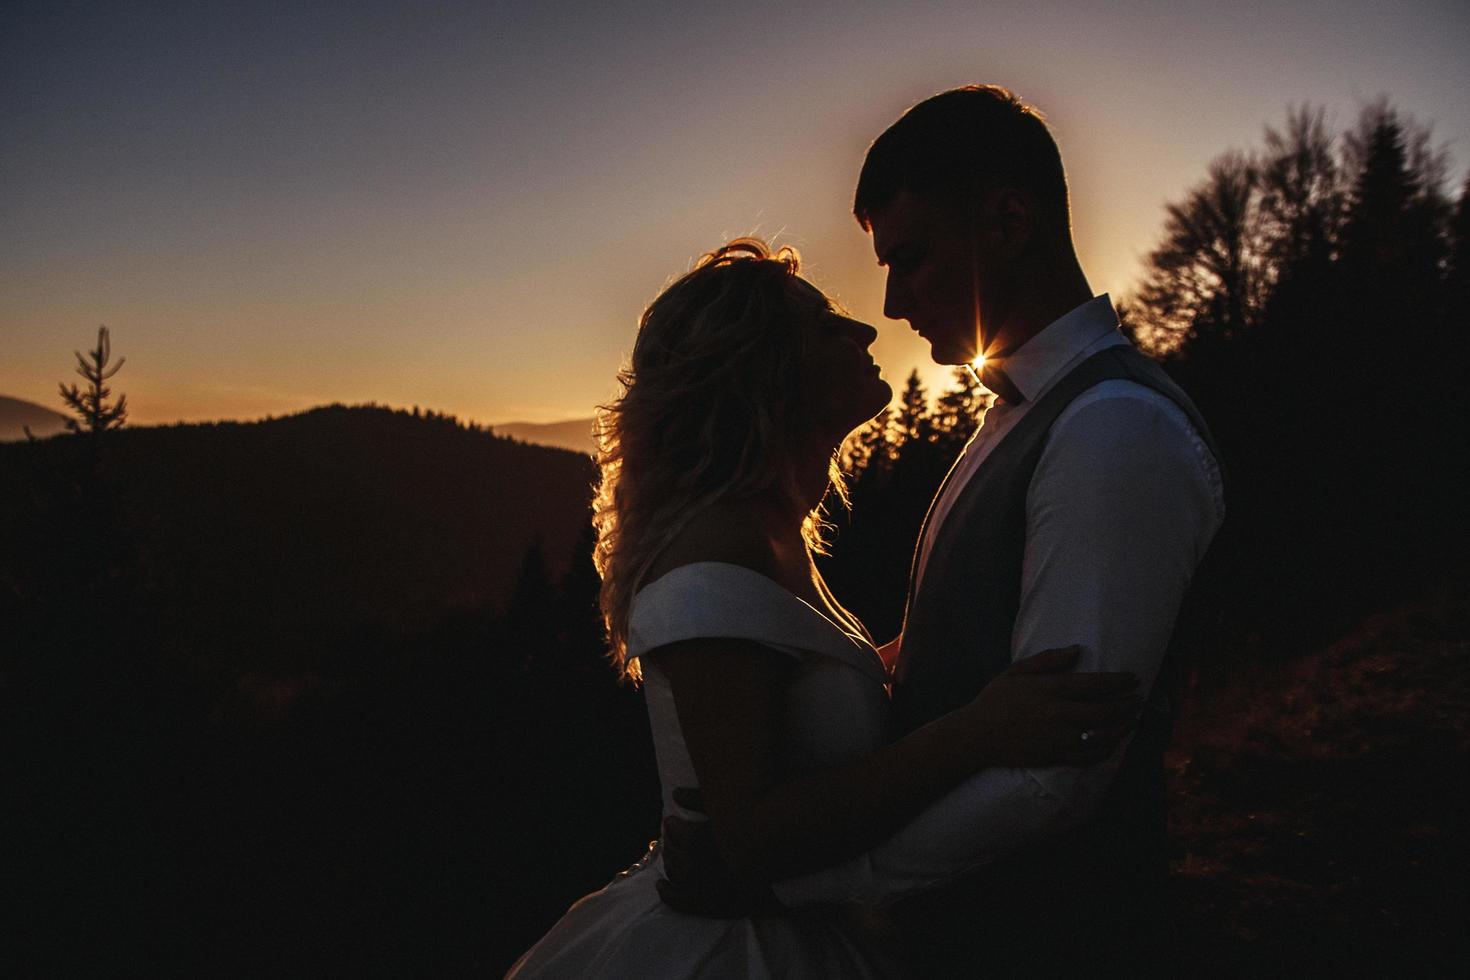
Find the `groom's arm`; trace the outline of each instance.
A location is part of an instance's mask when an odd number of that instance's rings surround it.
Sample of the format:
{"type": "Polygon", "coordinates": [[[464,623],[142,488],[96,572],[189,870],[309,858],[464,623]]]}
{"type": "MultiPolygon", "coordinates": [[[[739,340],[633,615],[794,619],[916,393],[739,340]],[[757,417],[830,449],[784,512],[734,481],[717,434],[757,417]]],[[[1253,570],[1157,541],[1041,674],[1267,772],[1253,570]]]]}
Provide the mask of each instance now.
{"type": "MultiPolygon", "coordinates": [[[[1217,466],[1177,406],[1137,385],[1107,382],[1080,398],[1058,419],[1030,486],[1020,611],[1012,639],[1013,660],[1072,642],[1083,646],[1079,671],[1132,671],[1149,687],[1157,675],[1185,589],[1223,514],[1217,466]]],[[[958,877],[1011,852],[1087,820],[1117,771],[1122,752],[1090,768],[988,769],[962,784],[879,847],[836,868],[775,884],[776,896],[788,906],[842,902],[879,906],[958,877]]]]}
{"type": "MultiPolygon", "coordinates": [[[[1150,690],[1158,675],[1187,588],[1225,515],[1219,465],[1179,408],[1161,394],[1129,382],[1113,380],[1083,395],[1061,416],[1032,481],[1027,505],[1027,533],[1020,608],[1011,644],[1014,659],[1064,633],[1083,648],[1078,671],[1128,670],[1139,676],[1143,691],[1150,690]]],[[[1075,807],[1095,807],[1122,759],[1119,751],[1110,763],[1090,769],[1037,769],[1038,780],[1075,807]]]]}

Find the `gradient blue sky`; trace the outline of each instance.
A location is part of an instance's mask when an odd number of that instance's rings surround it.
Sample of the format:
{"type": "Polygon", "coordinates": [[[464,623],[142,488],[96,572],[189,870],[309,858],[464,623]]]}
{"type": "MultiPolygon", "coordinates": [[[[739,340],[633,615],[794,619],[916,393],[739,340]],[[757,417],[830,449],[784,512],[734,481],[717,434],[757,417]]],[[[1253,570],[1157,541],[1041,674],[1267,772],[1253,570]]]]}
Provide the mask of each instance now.
{"type": "Polygon", "coordinates": [[[866,144],[913,101],[972,80],[1004,83],[1047,112],[1070,171],[1078,248],[1095,290],[1127,294],[1160,229],[1163,212],[1222,150],[1258,146],[1262,129],[1299,101],[1323,105],[1340,128],[1380,93],[1424,123],[1449,147],[1455,189],[1470,159],[1470,4],[1440,3],[979,3],[975,4],[147,3],[3,4],[0,27],[0,392],[58,407],[55,386],[104,322],[129,362],[117,379],[139,423],[279,414],[330,401],[423,405],[485,422],[581,417],[615,392],[613,380],[643,306],[697,255],[731,236],[755,231],[802,248],[810,277],[884,332],[874,350],[890,381],[925,363],[925,345],[881,317],[882,274],[848,208],[866,144]]]}

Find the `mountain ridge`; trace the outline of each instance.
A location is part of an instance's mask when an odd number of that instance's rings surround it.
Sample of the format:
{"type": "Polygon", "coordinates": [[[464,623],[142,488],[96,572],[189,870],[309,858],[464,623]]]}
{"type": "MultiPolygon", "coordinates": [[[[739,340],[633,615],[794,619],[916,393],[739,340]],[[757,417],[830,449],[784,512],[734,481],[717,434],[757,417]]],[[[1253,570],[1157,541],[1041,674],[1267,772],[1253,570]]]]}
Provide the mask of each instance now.
{"type": "Polygon", "coordinates": [[[38,440],[65,431],[66,415],[34,402],[12,396],[0,395],[0,443],[27,440],[26,427],[38,440]]]}
{"type": "Polygon", "coordinates": [[[496,434],[507,436],[526,442],[555,447],[592,455],[596,453],[596,442],[593,434],[594,418],[589,417],[550,423],[509,422],[490,426],[496,434]]]}
{"type": "MultiPolygon", "coordinates": [[[[519,442],[436,413],[421,415],[381,407],[330,405],[279,418],[124,428],[110,434],[104,448],[106,479],[118,498],[131,545],[141,557],[137,575],[168,609],[182,609],[199,630],[188,640],[202,650],[274,658],[309,657],[316,650],[351,650],[362,629],[400,634],[432,627],[453,614],[504,609],[534,550],[549,583],[559,581],[588,544],[594,465],[584,454],[519,442]]],[[[44,543],[44,528],[77,521],[65,501],[89,442],[67,438],[0,446],[0,550],[19,566],[44,543]]]]}

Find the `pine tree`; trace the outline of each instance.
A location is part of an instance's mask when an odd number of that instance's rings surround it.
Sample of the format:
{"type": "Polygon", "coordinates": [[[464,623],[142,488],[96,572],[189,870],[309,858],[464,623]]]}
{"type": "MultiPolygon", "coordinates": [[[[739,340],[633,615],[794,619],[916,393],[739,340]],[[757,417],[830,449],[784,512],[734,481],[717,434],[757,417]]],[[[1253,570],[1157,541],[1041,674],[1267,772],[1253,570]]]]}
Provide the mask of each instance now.
{"type": "Polygon", "coordinates": [[[537,533],[532,538],[523,555],[517,580],[506,612],[504,633],[508,646],[507,652],[520,670],[533,669],[558,661],[556,610],[558,596],[549,573],[541,535],[537,533]]]}
{"type": "Polygon", "coordinates": [[[933,419],[930,413],[927,390],[920,380],[917,370],[912,370],[902,393],[895,426],[900,452],[910,443],[931,443],[935,434],[933,419]]]}
{"type": "Polygon", "coordinates": [[[110,367],[110,334],[107,327],[99,326],[97,346],[85,356],[80,352],[74,352],[78,363],[76,371],[88,384],[83,388],[75,384],[59,386],[61,397],[78,418],[66,420],[67,429],[74,432],[85,431],[96,434],[123,427],[126,421],[126,395],[120,395],[115,403],[109,403],[111,391],[106,382],[116,375],[126,361],[123,357],[110,367]]]}
{"type": "Polygon", "coordinates": [[[965,365],[953,370],[953,386],[938,398],[935,407],[935,426],[939,443],[947,454],[957,456],[978,427],[982,414],[989,404],[989,396],[982,387],[976,374],[965,365]]]}
{"type": "MultiPolygon", "coordinates": [[[[1449,247],[1443,303],[1434,369],[1425,385],[1427,396],[1443,408],[1443,420],[1437,430],[1447,446],[1464,446],[1470,442],[1470,387],[1463,382],[1462,371],[1470,349],[1470,176],[1468,174],[1459,196],[1449,231],[1449,247]]],[[[1456,541],[1459,548],[1470,538],[1470,519],[1459,497],[1461,480],[1451,474],[1441,489],[1453,500],[1447,504],[1450,513],[1458,515],[1445,539],[1456,541]]],[[[1448,466],[1455,470],[1460,459],[1452,459],[1448,466]]],[[[1464,562],[1463,553],[1455,556],[1456,562],[1464,562]]]]}
{"type": "Polygon", "coordinates": [[[596,668],[610,672],[605,659],[606,643],[605,629],[599,605],[601,578],[592,562],[596,538],[595,529],[589,520],[579,535],[570,567],[561,582],[558,592],[558,610],[556,614],[559,641],[574,664],[583,667],[596,668]]]}
{"type": "Polygon", "coordinates": [[[920,381],[917,371],[912,371],[901,397],[896,427],[900,440],[889,489],[893,497],[885,512],[891,524],[905,528],[905,536],[912,542],[928,505],[953,459],[953,453],[939,443],[935,416],[930,410],[926,389],[920,381]]]}
{"type": "Polygon", "coordinates": [[[1470,339],[1470,174],[1467,174],[1449,228],[1449,250],[1446,280],[1446,330],[1462,344],[1470,339]]]}
{"type": "MultiPolygon", "coordinates": [[[[1371,357],[1375,384],[1383,390],[1407,393],[1419,384],[1420,364],[1442,358],[1446,352],[1437,351],[1443,307],[1443,270],[1449,249],[1449,206],[1443,191],[1444,157],[1431,146],[1429,129],[1398,113],[1384,100],[1365,109],[1356,128],[1345,137],[1347,163],[1352,171],[1352,190],[1342,234],[1336,284],[1332,360],[1339,372],[1351,372],[1371,357]]],[[[1398,398],[1389,414],[1411,409],[1412,401],[1398,398]]],[[[1374,419],[1391,429],[1396,423],[1380,411],[1374,419]]]]}
{"type": "Polygon", "coordinates": [[[1406,217],[1416,189],[1407,164],[1406,136],[1395,113],[1385,105],[1380,104],[1365,111],[1358,132],[1349,135],[1350,152],[1361,159],[1342,237],[1343,258],[1351,274],[1380,274],[1402,268],[1405,258],[1406,217]]]}
{"type": "Polygon", "coordinates": [[[879,414],[849,435],[841,448],[839,457],[842,468],[851,485],[855,487],[864,481],[881,477],[891,466],[896,454],[892,430],[896,426],[892,408],[884,408],[879,414]]]}

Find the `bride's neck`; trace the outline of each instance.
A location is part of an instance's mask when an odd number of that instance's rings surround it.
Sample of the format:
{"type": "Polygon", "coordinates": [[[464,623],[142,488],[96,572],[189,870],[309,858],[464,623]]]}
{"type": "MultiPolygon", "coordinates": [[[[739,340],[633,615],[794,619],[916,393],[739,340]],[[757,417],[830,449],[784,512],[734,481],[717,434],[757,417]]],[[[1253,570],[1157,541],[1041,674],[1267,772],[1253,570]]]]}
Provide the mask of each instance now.
{"type": "Polygon", "coordinates": [[[832,460],[840,445],[825,439],[817,439],[799,455],[791,472],[791,483],[796,504],[801,510],[802,519],[821,504],[831,485],[831,466],[832,460]]]}
{"type": "Polygon", "coordinates": [[[825,449],[819,453],[814,451],[806,454],[792,466],[783,479],[761,496],[760,505],[773,538],[802,542],[802,530],[808,515],[820,505],[830,485],[829,469],[831,450],[825,449]]]}

